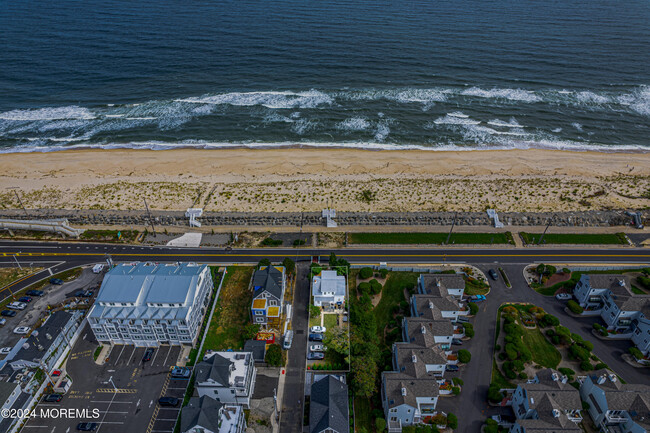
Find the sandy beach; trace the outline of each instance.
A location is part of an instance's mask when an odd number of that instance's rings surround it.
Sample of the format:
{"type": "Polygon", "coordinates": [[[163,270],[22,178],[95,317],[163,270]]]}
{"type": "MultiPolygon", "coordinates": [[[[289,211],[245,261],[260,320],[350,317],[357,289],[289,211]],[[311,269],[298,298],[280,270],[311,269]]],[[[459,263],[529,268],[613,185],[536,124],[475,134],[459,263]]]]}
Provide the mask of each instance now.
{"type": "Polygon", "coordinates": [[[16,188],[28,208],[99,209],[142,209],[145,196],[151,208],[165,210],[183,210],[192,205],[211,211],[318,211],[328,204],[342,211],[480,211],[490,207],[503,211],[561,211],[621,208],[642,208],[650,206],[650,153],[610,153],[537,150],[510,150],[453,152],[433,151],[375,151],[332,149],[273,149],[259,150],[239,149],[217,150],[179,149],[175,150],[79,150],[43,153],[16,153],[0,155],[0,203],[3,208],[17,208],[18,203],[11,188],[16,188]]]}

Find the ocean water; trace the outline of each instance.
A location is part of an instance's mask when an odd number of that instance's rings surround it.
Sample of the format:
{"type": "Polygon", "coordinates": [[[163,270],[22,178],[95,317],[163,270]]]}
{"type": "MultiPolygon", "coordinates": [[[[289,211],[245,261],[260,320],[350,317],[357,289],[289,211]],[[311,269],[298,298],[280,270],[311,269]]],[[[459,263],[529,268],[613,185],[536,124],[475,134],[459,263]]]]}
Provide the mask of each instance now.
{"type": "Polygon", "coordinates": [[[0,152],[55,150],[73,147],[127,147],[142,148],[258,146],[315,146],[408,149],[542,148],[617,150],[650,150],[650,5],[647,0],[506,0],[489,2],[484,0],[361,0],[191,1],[166,0],[129,2],[106,0],[0,1],[0,152]]]}

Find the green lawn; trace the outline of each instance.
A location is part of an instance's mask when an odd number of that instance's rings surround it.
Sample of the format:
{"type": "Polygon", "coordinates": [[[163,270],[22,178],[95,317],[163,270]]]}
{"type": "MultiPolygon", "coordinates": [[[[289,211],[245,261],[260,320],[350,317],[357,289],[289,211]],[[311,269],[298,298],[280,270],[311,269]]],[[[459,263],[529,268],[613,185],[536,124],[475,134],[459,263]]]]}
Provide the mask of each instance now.
{"type": "Polygon", "coordinates": [[[522,327],[524,331],[523,342],[528,347],[532,354],[533,362],[548,368],[557,368],[562,358],[559,352],[545,337],[538,328],[533,329],[529,329],[522,327]]]}
{"type": "MultiPolygon", "coordinates": [[[[609,234],[551,234],[547,233],[543,238],[543,244],[599,244],[618,245],[627,243],[623,233],[609,234]]],[[[528,244],[537,244],[542,233],[531,233],[521,232],[522,239],[528,244]]]]}
{"type": "MultiPolygon", "coordinates": [[[[348,243],[353,244],[445,244],[449,233],[348,233],[348,243]]],[[[509,231],[504,233],[452,233],[450,240],[450,244],[504,244],[513,243],[512,235],[509,231]]]]}
{"type": "Polygon", "coordinates": [[[384,337],[384,330],[387,324],[392,318],[392,314],[391,310],[395,305],[399,305],[401,301],[406,301],[404,294],[404,287],[416,287],[419,273],[407,272],[390,272],[387,280],[382,291],[382,296],[380,301],[372,311],[376,318],[377,332],[380,339],[383,343],[384,337]]]}
{"type": "Polygon", "coordinates": [[[644,295],[647,294],[646,292],[636,286],[632,285],[631,289],[634,294],[644,295]]]}
{"type": "Polygon", "coordinates": [[[4,287],[22,278],[34,273],[41,271],[44,268],[35,268],[31,269],[27,267],[23,267],[22,269],[16,268],[0,268],[0,288],[4,287]]]}
{"type": "Polygon", "coordinates": [[[310,317],[309,320],[309,325],[310,327],[315,326],[320,326],[321,322],[320,315],[318,316],[310,317]]]}
{"type": "Polygon", "coordinates": [[[493,365],[491,377],[491,383],[497,384],[501,388],[516,388],[516,386],[507,380],[507,379],[498,369],[496,361],[493,360],[493,365]]]}
{"type": "Polygon", "coordinates": [[[324,317],[324,325],[326,329],[332,329],[338,326],[338,320],[337,315],[333,314],[325,314],[324,317]]]}
{"type": "Polygon", "coordinates": [[[210,323],[203,350],[223,350],[230,349],[237,350],[242,348],[244,343],[244,329],[250,322],[250,307],[252,300],[252,292],[248,290],[249,283],[254,267],[228,267],[227,271],[212,319],[210,323]]]}
{"type": "Polygon", "coordinates": [[[489,288],[487,284],[478,280],[470,281],[466,280],[465,285],[465,295],[484,295],[488,293],[489,288]]]}
{"type": "Polygon", "coordinates": [[[373,425],[374,421],[372,418],[372,409],[370,399],[364,398],[355,398],[354,403],[355,419],[355,423],[357,427],[364,427],[368,431],[374,431],[374,427],[373,425]]]}

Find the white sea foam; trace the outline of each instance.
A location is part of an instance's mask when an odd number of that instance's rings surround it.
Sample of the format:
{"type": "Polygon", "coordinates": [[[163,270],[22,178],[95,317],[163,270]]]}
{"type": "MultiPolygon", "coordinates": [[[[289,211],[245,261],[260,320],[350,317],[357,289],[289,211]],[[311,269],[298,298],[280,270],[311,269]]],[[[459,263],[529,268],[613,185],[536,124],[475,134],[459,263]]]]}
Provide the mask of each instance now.
{"type": "Polygon", "coordinates": [[[457,111],[456,112],[448,113],[446,114],[449,116],[461,118],[469,118],[469,115],[467,115],[461,112],[457,111]]]}
{"type": "Polygon", "coordinates": [[[456,115],[450,114],[446,114],[445,116],[437,118],[434,122],[434,124],[439,125],[477,125],[481,123],[479,120],[475,120],[471,119],[467,116],[468,117],[461,117],[456,115]]]}
{"type": "Polygon", "coordinates": [[[591,104],[606,104],[611,102],[611,99],[607,96],[590,91],[582,91],[575,94],[578,101],[582,103],[591,104]]]}
{"type": "Polygon", "coordinates": [[[577,131],[582,132],[583,130],[583,125],[577,122],[573,122],[572,125],[577,131]]]}
{"type": "Polygon", "coordinates": [[[390,129],[387,123],[378,123],[374,138],[379,142],[383,142],[387,138],[390,133],[390,129]]]}
{"type": "Polygon", "coordinates": [[[50,107],[38,109],[14,110],[0,113],[0,119],[11,121],[46,121],[53,120],[76,119],[93,119],[96,117],[89,109],[76,106],[66,106],[62,107],[50,107]]]}
{"type": "Polygon", "coordinates": [[[532,91],[520,89],[500,88],[484,89],[477,87],[472,87],[462,91],[461,94],[465,96],[471,96],[492,99],[502,99],[512,101],[525,102],[529,102],[529,103],[542,101],[542,98],[532,91]]]}
{"type": "Polygon", "coordinates": [[[321,105],[331,105],[334,99],[328,94],[312,89],[312,90],[301,92],[280,91],[258,92],[235,92],[222,94],[201,96],[174,100],[180,102],[202,104],[226,104],[236,106],[252,106],[259,105],[274,109],[297,108],[315,108],[321,105]]]}
{"type": "Polygon", "coordinates": [[[523,126],[519,124],[515,118],[513,117],[507,122],[504,121],[499,119],[495,119],[488,122],[486,122],[490,125],[499,127],[518,128],[523,128],[523,126]]]}
{"type": "Polygon", "coordinates": [[[299,135],[303,135],[307,132],[315,130],[318,126],[318,122],[308,119],[300,119],[293,123],[291,127],[292,131],[299,135]]]}
{"type": "Polygon", "coordinates": [[[365,118],[361,117],[355,117],[349,118],[341,122],[337,123],[336,128],[343,131],[353,132],[356,131],[363,131],[368,129],[371,125],[369,121],[365,118]]]}

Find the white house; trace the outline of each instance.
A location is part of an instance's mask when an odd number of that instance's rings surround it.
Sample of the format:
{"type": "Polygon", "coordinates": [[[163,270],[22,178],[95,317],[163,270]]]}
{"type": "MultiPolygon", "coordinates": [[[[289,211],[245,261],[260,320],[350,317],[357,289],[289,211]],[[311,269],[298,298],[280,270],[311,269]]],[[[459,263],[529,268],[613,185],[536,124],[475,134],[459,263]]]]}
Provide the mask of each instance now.
{"type": "Polygon", "coordinates": [[[590,373],[582,382],[580,388],[580,394],[583,400],[589,404],[588,412],[597,427],[604,433],[612,431],[624,433],[642,433],[650,431],[650,384],[623,384],[611,371],[603,369],[590,373]]]}
{"type": "Polygon", "coordinates": [[[403,341],[410,343],[419,345],[423,347],[432,347],[433,345],[440,344],[441,348],[446,349],[450,348],[452,340],[454,337],[454,327],[450,320],[431,320],[408,317],[404,317],[402,326],[403,332],[403,341]]]}
{"type": "Polygon", "coordinates": [[[208,352],[202,361],[195,368],[196,379],[194,383],[200,397],[208,396],[221,403],[240,405],[248,408],[254,391],[256,376],[256,370],[252,353],[248,352],[208,352]]]}
{"type": "Polygon", "coordinates": [[[138,346],[157,346],[161,344],[180,345],[192,345],[196,342],[201,323],[208,306],[213,285],[209,266],[192,263],[169,264],[134,263],[118,265],[106,274],[94,305],[88,316],[88,321],[98,341],[102,344],[132,344],[138,346]]]}
{"type": "Polygon", "coordinates": [[[435,320],[447,319],[456,322],[459,316],[468,316],[469,310],[462,305],[458,299],[449,295],[441,297],[430,295],[415,294],[410,297],[411,316],[435,320]]]}
{"type": "Polygon", "coordinates": [[[346,281],[345,276],[339,276],[335,270],[328,270],[320,272],[321,274],[313,277],[312,282],[312,286],[313,304],[320,307],[325,306],[334,306],[341,305],[345,302],[346,288],[346,281]]]}
{"type": "Polygon", "coordinates": [[[238,405],[225,405],[208,396],[192,397],[186,406],[182,408],[181,415],[180,430],[184,433],[245,433],[247,426],[245,419],[243,407],[238,405]]]}
{"type": "Polygon", "coordinates": [[[421,274],[418,279],[418,293],[432,295],[439,297],[453,296],[458,299],[462,299],[465,288],[465,282],[462,276],[458,274],[421,274]]]}

